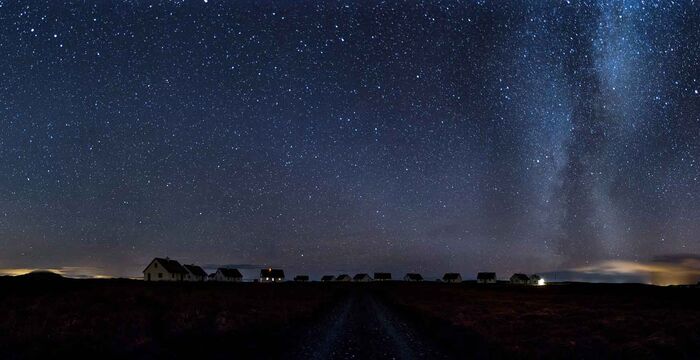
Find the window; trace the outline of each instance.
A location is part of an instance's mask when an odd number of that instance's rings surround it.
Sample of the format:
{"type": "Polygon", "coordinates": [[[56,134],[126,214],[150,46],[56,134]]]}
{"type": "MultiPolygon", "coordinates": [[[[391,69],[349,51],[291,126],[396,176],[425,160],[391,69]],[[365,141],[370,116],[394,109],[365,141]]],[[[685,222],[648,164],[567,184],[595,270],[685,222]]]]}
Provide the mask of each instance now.
{"type": "Polygon", "coordinates": [[[158,262],[154,263],[154,268],[158,268],[158,263],[156,263],[158,262]]]}
{"type": "Polygon", "coordinates": [[[158,278],[163,278],[163,274],[162,273],[158,273],[158,278]]]}

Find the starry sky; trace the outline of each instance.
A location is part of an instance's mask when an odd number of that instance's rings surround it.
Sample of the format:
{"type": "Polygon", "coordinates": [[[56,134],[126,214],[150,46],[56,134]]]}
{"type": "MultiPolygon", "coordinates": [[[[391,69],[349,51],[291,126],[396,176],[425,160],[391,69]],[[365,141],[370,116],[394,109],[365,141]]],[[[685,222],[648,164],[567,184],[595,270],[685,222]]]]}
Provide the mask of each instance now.
{"type": "Polygon", "coordinates": [[[317,275],[339,271],[420,271],[428,275],[457,270],[468,278],[478,270],[531,272],[586,267],[605,261],[643,262],[662,256],[700,253],[700,3],[693,1],[222,1],[0,1],[0,268],[83,268],[102,275],[137,276],[154,255],[214,266],[228,264],[246,268],[273,266],[317,275]]]}

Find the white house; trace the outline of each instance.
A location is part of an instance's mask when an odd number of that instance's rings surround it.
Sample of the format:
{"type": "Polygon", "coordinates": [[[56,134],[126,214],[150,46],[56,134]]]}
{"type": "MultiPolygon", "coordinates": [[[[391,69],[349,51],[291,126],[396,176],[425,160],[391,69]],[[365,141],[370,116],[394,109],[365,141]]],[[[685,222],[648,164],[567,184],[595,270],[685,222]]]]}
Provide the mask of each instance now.
{"type": "Polygon", "coordinates": [[[462,278],[460,273],[445,273],[442,279],[443,282],[450,283],[460,283],[462,282],[462,278]]]}
{"type": "Polygon", "coordinates": [[[332,275],[323,275],[321,279],[322,282],[328,282],[336,280],[334,279],[336,278],[332,275]]]}
{"type": "Polygon", "coordinates": [[[215,274],[213,279],[214,281],[229,282],[241,282],[243,277],[241,273],[236,269],[222,268],[218,268],[215,274]]]}
{"type": "Polygon", "coordinates": [[[178,261],[167,258],[154,258],[143,271],[145,281],[184,281],[189,273],[178,261]]]}

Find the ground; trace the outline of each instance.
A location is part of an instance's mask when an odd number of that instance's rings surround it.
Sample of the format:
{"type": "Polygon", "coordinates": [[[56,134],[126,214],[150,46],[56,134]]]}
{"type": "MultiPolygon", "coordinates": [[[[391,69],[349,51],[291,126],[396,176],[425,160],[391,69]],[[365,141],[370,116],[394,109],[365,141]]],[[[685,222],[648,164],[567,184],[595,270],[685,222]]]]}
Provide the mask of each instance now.
{"type": "Polygon", "coordinates": [[[625,285],[566,284],[541,287],[497,285],[418,283],[285,283],[281,284],[181,283],[149,283],[125,280],[94,280],[18,279],[0,278],[0,359],[29,359],[67,355],[98,356],[102,359],[117,358],[185,358],[386,359],[513,358],[630,358],[698,358],[700,354],[700,289],[625,285]]]}

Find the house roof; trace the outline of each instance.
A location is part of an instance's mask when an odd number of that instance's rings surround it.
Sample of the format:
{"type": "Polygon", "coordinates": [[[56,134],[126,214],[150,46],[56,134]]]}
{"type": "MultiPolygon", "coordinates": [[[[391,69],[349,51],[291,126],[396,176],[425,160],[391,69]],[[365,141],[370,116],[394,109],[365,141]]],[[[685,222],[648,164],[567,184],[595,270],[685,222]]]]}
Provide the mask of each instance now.
{"type": "Polygon", "coordinates": [[[516,273],[511,276],[511,281],[516,280],[524,281],[528,281],[531,279],[525,274],[520,273],[516,273]]]}
{"type": "Polygon", "coordinates": [[[309,280],[309,276],[307,275],[299,275],[295,276],[294,280],[301,281],[307,281],[309,280]]]}
{"type": "MultiPolygon", "coordinates": [[[[188,272],[180,263],[174,260],[167,258],[155,258],[151,263],[158,262],[167,272],[177,274],[187,274],[188,272]]],[[[149,265],[150,266],[150,262],[149,265]]]]}
{"type": "Polygon", "coordinates": [[[391,273],[379,272],[375,272],[374,275],[374,279],[377,280],[392,280],[391,273]]]}
{"type": "Polygon", "coordinates": [[[350,276],[347,274],[343,274],[339,275],[336,279],[337,280],[346,279],[350,279],[350,276]]]}
{"type": "Polygon", "coordinates": [[[323,277],[322,275],[321,281],[330,281],[334,280],[335,277],[332,275],[324,275],[323,277]]]}
{"type": "Polygon", "coordinates": [[[445,273],[443,277],[443,280],[455,280],[462,277],[461,276],[459,273],[445,273]]]}
{"type": "Polygon", "coordinates": [[[366,278],[370,278],[368,274],[364,273],[360,273],[362,274],[356,274],[353,279],[356,280],[360,280],[366,278]]]}
{"type": "Polygon", "coordinates": [[[494,272],[479,272],[477,275],[477,279],[482,280],[487,280],[496,279],[496,273],[494,272]]]}
{"type": "Polygon", "coordinates": [[[269,268],[267,269],[262,269],[260,273],[261,277],[284,278],[284,271],[281,269],[273,269],[269,268]]]}
{"type": "Polygon", "coordinates": [[[423,278],[419,273],[407,273],[406,276],[408,279],[416,281],[420,281],[424,279],[423,278]]]}
{"type": "Polygon", "coordinates": [[[224,277],[231,278],[242,278],[242,275],[238,269],[222,268],[220,268],[216,271],[221,272],[221,273],[224,277]]]}
{"type": "Polygon", "coordinates": [[[200,276],[205,277],[207,276],[206,272],[199,266],[192,264],[183,266],[191,273],[196,276],[200,276]]]}

